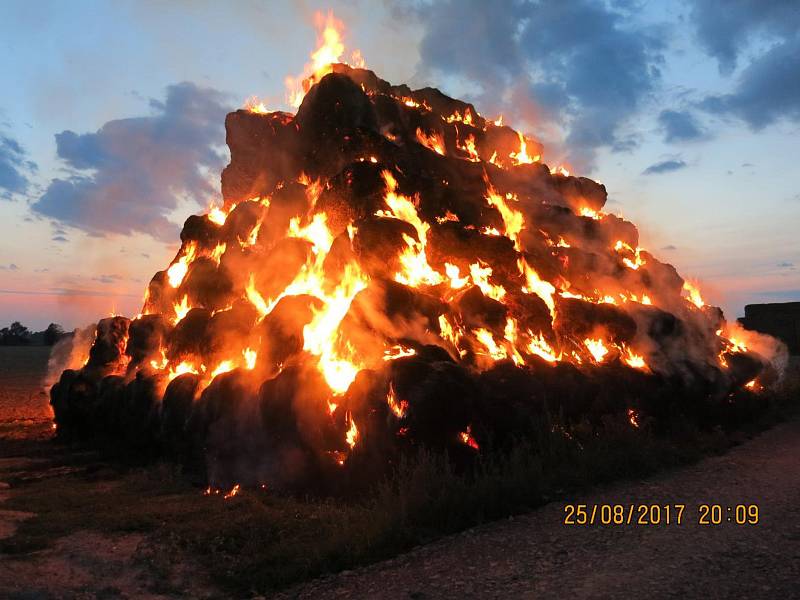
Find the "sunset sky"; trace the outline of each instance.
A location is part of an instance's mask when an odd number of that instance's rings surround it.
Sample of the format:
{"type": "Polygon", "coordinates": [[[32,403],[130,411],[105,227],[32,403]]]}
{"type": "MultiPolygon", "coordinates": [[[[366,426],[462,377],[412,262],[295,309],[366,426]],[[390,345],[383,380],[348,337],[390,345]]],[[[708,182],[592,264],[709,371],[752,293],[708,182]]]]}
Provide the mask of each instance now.
{"type": "Polygon", "coordinates": [[[368,66],[390,82],[435,87],[473,102],[484,116],[503,114],[506,123],[525,130],[545,143],[544,161],[602,181],[610,191],[606,212],[620,213],[638,225],[643,246],[698,283],[709,301],[722,306],[730,319],[742,314],[745,303],[800,300],[800,3],[756,0],[661,2],[564,0],[556,2],[256,2],[91,2],[3,2],[0,31],[0,328],[17,319],[37,330],[54,321],[72,329],[112,312],[133,315],[139,311],[144,288],[154,272],[165,267],[178,249],[181,222],[218,199],[220,171],[228,161],[223,118],[255,94],[271,108],[286,109],[284,77],[300,73],[315,45],[314,11],[331,9],[344,23],[347,50],[360,49],[368,66]]]}

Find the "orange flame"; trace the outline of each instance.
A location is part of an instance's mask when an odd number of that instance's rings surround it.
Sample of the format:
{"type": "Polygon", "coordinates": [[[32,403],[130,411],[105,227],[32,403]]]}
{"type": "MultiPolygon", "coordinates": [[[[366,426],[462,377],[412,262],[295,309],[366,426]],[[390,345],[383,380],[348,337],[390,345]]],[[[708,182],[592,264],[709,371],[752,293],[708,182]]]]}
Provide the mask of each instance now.
{"type": "Polygon", "coordinates": [[[584,344],[597,363],[602,362],[609,351],[602,340],[603,339],[592,339],[588,338],[584,340],[584,344]]]}
{"type": "Polygon", "coordinates": [[[527,154],[527,144],[523,135],[518,132],[517,134],[519,139],[520,147],[518,152],[512,152],[508,155],[512,160],[512,165],[531,164],[540,161],[540,156],[536,155],[532,157],[527,154]]]}
{"type": "MultiPolygon", "coordinates": [[[[294,108],[299,107],[303,99],[312,86],[332,71],[332,64],[345,62],[341,59],[346,49],[342,40],[344,27],[342,21],[336,19],[332,12],[328,12],[327,17],[318,11],[314,16],[316,26],[318,30],[317,43],[317,48],[311,55],[311,62],[306,64],[301,74],[296,77],[286,77],[285,82],[287,89],[287,103],[294,108]]],[[[355,50],[351,55],[350,63],[344,63],[360,68],[364,67],[365,63],[359,50],[355,50]]]]}
{"type": "Polygon", "coordinates": [[[419,128],[416,129],[416,139],[425,147],[441,155],[445,155],[445,146],[443,138],[441,134],[437,132],[431,133],[430,135],[425,133],[419,128]]]}

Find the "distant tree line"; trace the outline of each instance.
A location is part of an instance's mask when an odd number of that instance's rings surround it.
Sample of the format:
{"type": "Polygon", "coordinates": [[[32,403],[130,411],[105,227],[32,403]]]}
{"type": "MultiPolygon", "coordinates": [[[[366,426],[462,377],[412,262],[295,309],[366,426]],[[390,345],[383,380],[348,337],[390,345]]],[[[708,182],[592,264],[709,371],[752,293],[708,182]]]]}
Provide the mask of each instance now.
{"type": "Polygon", "coordinates": [[[28,328],[18,321],[15,321],[8,326],[0,329],[0,345],[46,345],[51,346],[57,342],[62,336],[67,335],[61,325],[54,323],[49,324],[45,330],[37,332],[31,332],[28,328]]]}

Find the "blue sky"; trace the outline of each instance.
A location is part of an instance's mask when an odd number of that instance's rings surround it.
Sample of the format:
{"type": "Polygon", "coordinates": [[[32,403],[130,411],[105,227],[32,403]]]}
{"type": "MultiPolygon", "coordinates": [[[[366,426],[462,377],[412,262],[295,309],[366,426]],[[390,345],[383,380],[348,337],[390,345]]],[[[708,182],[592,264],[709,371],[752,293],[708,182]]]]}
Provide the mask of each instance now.
{"type": "Polygon", "coordinates": [[[263,2],[241,0],[228,6],[210,2],[6,2],[0,24],[0,301],[0,326],[17,318],[37,329],[54,320],[72,328],[112,311],[136,314],[146,283],[176,252],[180,222],[217,198],[219,169],[226,163],[223,116],[254,93],[276,108],[284,108],[284,76],[300,73],[315,43],[313,11],[331,9],[345,22],[347,49],[359,48],[371,68],[388,81],[420,87],[428,84],[473,101],[484,115],[503,113],[507,122],[531,133],[545,142],[545,163],[563,163],[606,184],[611,196],[606,210],[621,214],[639,226],[642,245],[700,283],[705,295],[734,318],[748,302],[800,300],[800,175],[796,166],[800,118],[800,6],[796,1],[755,0],[660,2],[570,0],[555,2],[263,2]]]}

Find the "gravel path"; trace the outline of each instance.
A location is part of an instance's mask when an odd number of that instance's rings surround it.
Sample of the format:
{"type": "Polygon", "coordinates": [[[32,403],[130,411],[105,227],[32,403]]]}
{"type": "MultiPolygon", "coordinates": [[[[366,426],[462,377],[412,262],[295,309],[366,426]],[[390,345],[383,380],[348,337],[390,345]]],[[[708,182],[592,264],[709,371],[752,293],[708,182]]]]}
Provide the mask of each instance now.
{"type": "Polygon", "coordinates": [[[295,598],[607,598],[611,597],[686,598],[800,598],[800,421],[792,421],[767,432],[720,457],[709,458],[696,465],[638,482],[622,483],[569,501],[587,504],[686,504],[682,525],[640,526],[564,526],[564,502],[550,504],[528,515],[481,526],[421,548],[387,562],[317,580],[289,591],[282,597],[295,598]],[[725,508],[721,525],[698,525],[698,504],[705,502],[726,506],[755,503],[760,507],[760,522],[756,525],[738,525],[726,522],[725,508]]]}

